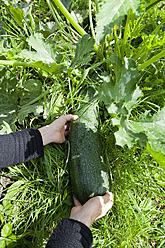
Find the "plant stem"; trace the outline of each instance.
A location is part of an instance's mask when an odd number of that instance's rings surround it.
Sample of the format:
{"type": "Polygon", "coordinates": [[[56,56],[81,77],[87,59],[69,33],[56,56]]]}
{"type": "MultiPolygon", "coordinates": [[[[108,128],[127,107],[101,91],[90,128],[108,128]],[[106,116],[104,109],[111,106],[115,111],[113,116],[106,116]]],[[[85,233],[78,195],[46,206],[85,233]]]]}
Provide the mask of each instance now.
{"type": "Polygon", "coordinates": [[[99,8],[98,6],[98,2],[99,1],[95,0],[96,11],[98,12],[99,8]]]}
{"type": "Polygon", "coordinates": [[[93,26],[92,13],[91,4],[91,0],[89,0],[89,17],[91,32],[93,37],[95,40],[95,34],[93,26]]]}
{"type": "MultiPolygon", "coordinates": [[[[25,67],[38,68],[43,70],[49,73],[51,72],[48,70],[47,69],[44,65],[41,64],[43,63],[29,62],[24,62],[13,60],[12,61],[8,60],[0,60],[0,65],[9,66],[14,66],[12,67],[17,66],[21,66],[25,67]]],[[[63,64],[59,64],[56,69],[58,69],[59,66],[63,64]]],[[[53,73],[52,71],[51,73],[53,73]]]]}
{"type": "MultiPolygon", "coordinates": [[[[66,30],[66,26],[68,30],[72,27],[69,26],[68,28],[68,24],[67,26],[65,22],[65,25],[64,22],[60,16],[55,8],[54,4],[49,0],[46,0],[49,8],[50,9],[54,19],[58,25],[60,29],[61,31],[62,29],[62,31],[66,37],[67,37],[71,40],[73,41],[73,37],[69,34],[71,33],[68,34],[66,30]]],[[[77,35],[80,36],[80,34],[76,31],[72,29],[72,30],[76,35],[77,37],[77,35]]]]}
{"type": "MultiPolygon", "coordinates": [[[[79,34],[83,36],[83,35],[87,34],[85,30],[80,26],[72,16],[61,2],[60,0],[52,0],[55,4],[58,8],[59,7],[60,10],[66,18],[72,25],[77,31],[79,34]]],[[[97,46],[95,42],[94,46],[94,50],[101,61],[102,59],[103,61],[104,57],[98,46],[97,46]]]]}
{"type": "Polygon", "coordinates": [[[138,70],[141,70],[145,68],[151,64],[155,62],[161,58],[165,56],[165,50],[161,52],[150,59],[139,66],[138,65],[138,70]]]}
{"type": "Polygon", "coordinates": [[[60,10],[67,19],[73,26],[77,31],[77,32],[83,36],[83,35],[87,34],[83,28],[78,24],[67,10],[63,4],[62,4],[60,0],[53,0],[53,1],[57,7],[59,7],[60,10]]]}
{"type": "Polygon", "coordinates": [[[33,62],[28,62],[14,61],[4,60],[0,60],[0,65],[11,66],[16,66],[31,67],[35,67],[37,66],[32,63],[33,62]]]}

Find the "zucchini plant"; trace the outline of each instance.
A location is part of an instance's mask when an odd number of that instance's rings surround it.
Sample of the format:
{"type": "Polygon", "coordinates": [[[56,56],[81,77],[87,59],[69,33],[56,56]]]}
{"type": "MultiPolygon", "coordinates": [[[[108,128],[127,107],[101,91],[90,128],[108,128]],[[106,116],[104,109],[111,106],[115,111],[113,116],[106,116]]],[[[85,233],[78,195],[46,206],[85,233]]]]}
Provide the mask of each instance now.
{"type": "MultiPolygon", "coordinates": [[[[163,171],[145,150],[145,147],[163,168],[165,163],[164,154],[164,107],[165,103],[164,76],[164,5],[162,1],[121,1],[83,0],[61,1],[43,0],[30,2],[15,0],[1,0],[0,10],[5,12],[0,17],[0,133],[9,132],[28,127],[37,126],[48,124],[61,114],[72,113],[78,113],[80,117],[78,122],[72,123],[72,132],[70,138],[70,157],[69,166],[78,163],[82,163],[83,172],[88,173],[85,186],[79,189],[84,177],[78,177],[80,168],[71,169],[71,178],[75,193],[83,204],[90,196],[104,193],[111,188],[108,169],[104,162],[111,166],[113,174],[112,180],[113,192],[115,192],[115,205],[111,213],[97,223],[92,228],[95,237],[94,246],[147,246],[157,245],[163,246],[164,242],[162,235],[163,231],[163,171]],[[95,96],[92,92],[92,100],[87,100],[81,92],[91,87],[95,90],[95,96]],[[76,158],[83,145],[86,156],[76,158]],[[76,12],[80,5],[84,5],[82,12],[76,12]],[[92,118],[91,112],[99,107],[92,118]],[[99,191],[94,182],[101,185],[99,191]],[[88,111],[83,113],[83,105],[88,111]],[[88,186],[86,182],[92,177],[88,186]],[[90,160],[90,166],[85,159],[90,160]],[[64,7],[61,3],[68,3],[64,7]],[[95,141],[92,145],[90,140],[95,141]]],[[[16,194],[11,198],[10,190],[14,192],[11,185],[4,200],[14,212],[18,205],[18,212],[9,219],[9,214],[3,206],[6,215],[0,216],[2,229],[8,227],[9,221],[12,225],[12,232],[4,234],[1,240],[4,247],[8,241],[19,247],[35,247],[39,245],[49,237],[49,230],[55,227],[60,218],[67,215],[72,205],[72,193],[69,184],[69,179],[67,163],[69,156],[69,150],[66,158],[63,146],[52,145],[45,148],[45,155],[44,160],[31,161],[27,164],[10,167],[8,175],[17,182],[26,181],[23,187],[17,187],[16,194]]]]}
{"type": "Polygon", "coordinates": [[[142,23],[145,13],[162,2],[157,0],[144,4],[139,0],[131,1],[127,0],[115,2],[111,1],[101,2],[95,1],[96,9],[91,9],[94,5],[91,0],[88,2],[89,10],[89,19],[91,36],[78,24],[60,0],[47,0],[48,6],[58,26],[65,22],[65,26],[62,29],[64,33],[74,40],[73,36],[80,37],[74,50],[75,52],[70,63],[59,55],[62,51],[59,45],[55,45],[50,38],[45,38],[43,34],[35,31],[35,23],[31,12],[30,11],[28,20],[31,26],[27,27],[27,18],[22,9],[8,5],[9,10],[14,21],[22,28],[23,32],[27,34],[27,42],[30,49],[24,49],[13,56],[7,54],[5,49],[2,48],[2,55],[6,58],[0,60],[0,65],[11,66],[19,66],[36,68],[48,74],[44,75],[57,75],[60,73],[71,73],[73,69],[80,67],[84,68],[85,77],[89,74],[97,74],[97,84],[95,84],[98,94],[98,100],[104,103],[113,125],[117,127],[117,131],[115,132],[116,144],[122,146],[127,145],[131,147],[138,141],[142,147],[147,149],[161,166],[165,167],[165,162],[164,133],[165,125],[163,121],[165,112],[164,107],[156,106],[149,108],[150,102],[145,110],[138,112],[138,117],[134,118],[133,112],[137,111],[144,98],[142,87],[139,87],[141,81],[147,71],[157,62],[164,63],[163,57],[165,56],[165,42],[163,26],[165,22],[163,15],[161,20],[149,35],[144,35],[143,31],[145,27],[142,23]],[[59,15],[58,10],[62,12],[66,19],[66,23],[59,15]],[[136,42],[137,38],[141,40],[136,47],[136,42]],[[96,24],[94,30],[94,19],[96,24]],[[92,65],[88,64],[93,60],[92,65]]]}
{"type": "MultiPolygon", "coordinates": [[[[104,62],[104,68],[101,74],[100,85],[98,88],[98,99],[105,103],[108,113],[113,117],[112,121],[114,125],[118,126],[118,131],[115,132],[116,144],[122,146],[127,145],[131,148],[138,140],[142,147],[146,147],[146,148],[163,168],[165,168],[164,130],[165,126],[164,122],[163,122],[165,110],[164,108],[160,109],[153,115],[147,110],[140,115],[138,119],[133,120],[131,115],[133,110],[139,103],[143,93],[139,87],[138,84],[140,76],[140,72],[150,65],[159,60],[165,56],[165,45],[164,32],[162,32],[162,38],[158,43],[157,34],[162,28],[165,22],[164,18],[152,32],[152,41],[150,40],[148,44],[145,39],[136,50],[131,45],[131,41],[140,21],[143,16],[143,12],[140,11],[141,5],[141,1],[133,1],[125,0],[121,5],[120,1],[116,2],[108,1],[105,2],[96,14],[96,28],[95,26],[96,35],[94,35],[91,13],[91,1],[89,1],[89,16],[93,37],[89,38],[90,40],[95,38],[93,48],[100,60],[104,62]],[[122,21],[124,16],[126,16],[126,21],[124,33],[122,40],[119,42],[116,29],[121,28],[122,21]],[[113,35],[115,44],[113,53],[106,54],[105,47],[109,42],[108,46],[112,44],[111,41],[113,35]],[[139,19],[136,23],[135,16],[140,15],[139,19]],[[152,51],[153,55],[149,57],[149,51],[152,51]],[[116,77],[112,78],[112,73],[114,73],[116,77]],[[100,43],[101,49],[99,48],[98,43],[100,43]],[[107,56],[102,56],[104,52],[107,56]],[[144,51],[144,47],[148,47],[144,51]],[[109,55],[109,59],[105,58],[109,55]],[[153,53],[153,47],[155,51],[153,53]]],[[[66,19],[70,22],[80,35],[86,35],[86,32],[79,26],[60,1],[61,0],[52,0],[61,11],[65,15],[66,19]]],[[[145,10],[148,10],[161,1],[154,1],[146,6],[145,10]]]]}

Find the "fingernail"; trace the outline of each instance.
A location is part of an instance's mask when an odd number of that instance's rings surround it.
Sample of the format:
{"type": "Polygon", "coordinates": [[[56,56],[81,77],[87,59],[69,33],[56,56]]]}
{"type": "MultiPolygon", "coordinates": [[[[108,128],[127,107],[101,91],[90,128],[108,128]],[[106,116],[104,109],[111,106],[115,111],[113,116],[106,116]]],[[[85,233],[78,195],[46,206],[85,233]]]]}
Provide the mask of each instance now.
{"type": "Polygon", "coordinates": [[[74,120],[78,119],[80,117],[78,115],[74,115],[74,120]]]}

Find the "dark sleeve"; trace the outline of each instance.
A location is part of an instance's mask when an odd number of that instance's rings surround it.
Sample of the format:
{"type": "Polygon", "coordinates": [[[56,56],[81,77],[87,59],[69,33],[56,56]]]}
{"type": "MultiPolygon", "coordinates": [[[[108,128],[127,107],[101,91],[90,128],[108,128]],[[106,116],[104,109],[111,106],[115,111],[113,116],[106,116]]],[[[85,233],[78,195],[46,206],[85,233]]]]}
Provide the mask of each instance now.
{"type": "Polygon", "coordinates": [[[72,219],[68,219],[64,218],[57,226],[51,236],[46,246],[46,248],[90,248],[92,247],[93,239],[92,234],[90,230],[87,226],[80,222],[72,219]]]}
{"type": "Polygon", "coordinates": [[[0,168],[6,167],[6,166],[20,163],[40,157],[44,155],[44,151],[42,139],[41,135],[38,129],[32,128],[24,130],[15,132],[5,135],[0,135],[0,168]]]}

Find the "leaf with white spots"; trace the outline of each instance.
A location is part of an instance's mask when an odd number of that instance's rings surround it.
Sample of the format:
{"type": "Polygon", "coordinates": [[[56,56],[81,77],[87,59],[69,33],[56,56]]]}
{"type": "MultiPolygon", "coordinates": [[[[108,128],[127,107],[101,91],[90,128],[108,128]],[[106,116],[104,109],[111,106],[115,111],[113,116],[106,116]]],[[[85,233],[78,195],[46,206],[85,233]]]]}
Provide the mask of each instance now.
{"type": "Polygon", "coordinates": [[[111,33],[111,29],[116,25],[120,26],[122,20],[125,15],[129,13],[130,8],[132,8],[135,13],[138,13],[139,10],[140,0],[121,0],[117,1],[113,0],[106,0],[106,1],[102,6],[99,12],[97,13],[96,18],[97,22],[96,31],[96,39],[100,41],[101,42],[103,41],[106,35],[110,35],[111,33]]]}
{"type": "Polygon", "coordinates": [[[60,48],[57,46],[55,42],[51,39],[50,38],[46,39],[44,37],[41,33],[34,33],[36,34],[30,36],[27,40],[29,45],[29,49],[25,49],[23,50],[19,53],[19,57],[20,57],[26,60],[30,60],[32,63],[33,67],[42,69],[47,72],[52,74],[59,73],[65,69],[66,69],[66,67],[62,61],[62,57],[60,48]]]}
{"type": "Polygon", "coordinates": [[[29,47],[30,45],[34,50],[32,51],[24,50],[19,54],[22,56],[26,58],[31,59],[34,61],[41,61],[46,63],[50,63],[59,62],[59,60],[58,56],[60,57],[59,53],[58,52],[55,47],[55,43],[50,39],[45,39],[41,33],[36,33],[33,37],[33,35],[28,38],[29,47]]]}
{"type": "Polygon", "coordinates": [[[165,156],[165,107],[163,108],[152,116],[148,116],[145,114],[141,115],[141,116],[138,120],[134,121],[129,121],[129,126],[131,129],[132,130],[136,132],[141,132],[141,131],[145,132],[146,135],[148,139],[148,142],[152,150],[156,152],[162,152],[165,156]]]}
{"type": "MultiPolygon", "coordinates": [[[[120,106],[124,104],[127,109],[128,110],[132,108],[132,106],[136,104],[137,100],[141,95],[141,92],[137,85],[139,79],[139,75],[136,64],[135,63],[132,59],[129,59],[125,58],[123,65],[122,63],[118,57],[113,55],[110,59],[113,65],[115,74],[115,82],[113,82],[109,74],[105,73],[103,73],[101,77],[102,77],[103,83],[100,88],[99,91],[99,99],[109,106],[114,102],[116,103],[120,103],[120,106]]],[[[119,111],[119,109],[116,110],[119,111]]]]}
{"type": "Polygon", "coordinates": [[[137,85],[139,78],[139,74],[135,63],[133,60],[125,58],[124,63],[121,63],[120,59],[116,56],[111,56],[110,60],[113,66],[113,70],[115,75],[112,79],[111,75],[105,72],[101,75],[102,83],[98,90],[98,98],[106,104],[107,110],[112,117],[112,122],[114,126],[118,126],[118,130],[119,131],[115,132],[116,144],[122,146],[129,145],[127,146],[131,147],[138,141],[143,148],[149,146],[150,148],[149,152],[154,155],[161,166],[165,166],[164,162],[162,161],[162,157],[165,156],[165,107],[163,108],[152,116],[149,111],[144,112],[138,119],[134,120],[130,117],[132,109],[136,106],[139,100],[142,95],[142,91],[140,89],[137,85]],[[160,156],[161,158],[161,164],[160,161],[160,156]]]}

